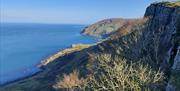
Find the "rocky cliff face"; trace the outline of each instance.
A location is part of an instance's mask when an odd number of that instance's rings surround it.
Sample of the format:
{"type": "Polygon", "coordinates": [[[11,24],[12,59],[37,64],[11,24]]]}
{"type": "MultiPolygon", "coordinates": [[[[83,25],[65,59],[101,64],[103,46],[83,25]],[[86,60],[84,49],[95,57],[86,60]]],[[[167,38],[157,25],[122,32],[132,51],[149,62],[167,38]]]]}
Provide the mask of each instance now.
{"type": "MultiPolygon", "coordinates": [[[[178,23],[180,21],[179,16],[180,18],[180,6],[175,6],[171,7],[164,3],[161,3],[157,4],[153,4],[148,7],[146,13],[145,12],[145,17],[149,17],[150,19],[146,32],[147,33],[151,33],[151,35],[153,30],[155,34],[159,34],[159,44],[160,48],[158,50],[160,64],[161,66],[165,66],[169,69],[169,73],[168,71],[170,77],[169,83],[167,87],[167,90],[172,91],[176,91],[180,90],[179,87],[180,87],[179,77],[174,79],[173,80],[175,81],[172,81],[172,78],[174,78],[175,74],[179,74],[180,60],[179,48],[178,48],[180,45],[180,37],[178,29],[179,26],[178,23]]],[[[147,37],[147,38],[151,38],[149,34],[147,37]]],[[[178,1],[177,3],[179,3],[178,1]]]]}
{"type": "Polygon", "coordinates": [[[180,89],[180,73],[179,69],[180,65],[180,55],[179,51],[180,39],[180,22],[180,17],[180,6],[167,6],[162,3],[153,4],[148,7],[145,16],[149,18],[147,22],[136,25],[131,26],[130,30],[131,32],[127,33],[123,36],[114,37],[112,36],[106,40],[102,41],[102,42],[79,51],[74,52],[62,56],[49,63],[44,67],[44,71],[37,75],[27,79],[19,81],[15,83],[7,85],[0,89],[0,90],[5,91],[55,91],[52,86],[56,83],[57,77],[62,78],[64,73],[68,74],[74,71],[74,69],[79,70],[80,74],[84,77],[92,72],[98,69],[93,69],[89,70],[93,65],[97,65],[90,58],[89,54],[102,54],[107,53],[113,55],[117,55],[129,61],[134,62],[140,61],[145,64],[147,64],[151,66],[153,70],[158,70],[160,66],[160,68],[165,74],[166,79],[163,81],[162,85],[158,86],[157,91],[174,91],[172,90],[179,91],[180,89]]]}
{"type": "MultiPolygon", "coordinates": [[[[146,13],[145,12],[145,17],[149,17],[150,19],[148,23],[148,26],[146,31],[148,31],[145,33],[153,33],[158,34],[159,32],[159,36],[160,40],[159,38],[160,41],[159,42],[161,49],[159,49],[160,52],[162,56],[161,60],[163,61],[164,60],[168,61],[168,59],[164,59],[167,54],[168,50],[170,50],[170,48],[174,48],[175,46],[177,49],[177,44],[176,46],[173,42],[173,36],[177,33],[176,28],[177,22],[180,15],[180,10],[179,10],[180,8],[178,7],[168,7],[164,6],[161,4],[152,4],[152,5],[148,7],[146,13]]],[[[151,35],[149,35],[148,38],[151,38],[151,35]]]]}

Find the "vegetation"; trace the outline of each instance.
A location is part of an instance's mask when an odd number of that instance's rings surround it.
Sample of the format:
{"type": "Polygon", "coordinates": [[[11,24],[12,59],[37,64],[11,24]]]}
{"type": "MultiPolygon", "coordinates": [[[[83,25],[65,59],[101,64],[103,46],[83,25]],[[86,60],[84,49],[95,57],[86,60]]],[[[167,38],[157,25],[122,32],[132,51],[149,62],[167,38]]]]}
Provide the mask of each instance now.
{"type": "MultiPolygon", "coordinates": [[[[95,46],[85,49],[75,53],[71,53],[63,57],[58,58],[54,61],[46,66],[45,70],[34,79],[32,80],[39,83],[37,85],[30,82],[32,79],[29,81],[25,80],[22,84],[22,82],[17,83],[17,85],[7,86],[3,91],[7,91],[7,89],[10,88],[8,91],[13,91],[18,87],[23,90],[26,91],[30,89],[33,91],[53,91],[56,89],[61,91],[66,90],[99,90],[99,88],[105,91],[108,87],[108,90],[120,91],[123,90],[150,90],[148,89],[153,88],[152,90],[162,87],[162,89],[164,85],[159,87],[164,77],[162,72],[158,71],[155,67],[160,67],[152,63],[151,65],[149,62],[153,62],[155,63],[158,61],[157,56],[157,46],[159,38],[154,37],[154,41],[148,40],[153,37],[146,38],[142,38],[141,39],[142,35],[143,26],[138,26],[133,28],[133,32],[130,33],[125,36],[114,39],[107,40],[102,43],[100,43],[95,46]],[[95,53],[95,54],[89,57],[86,52],[95,53]],[[29,85],[20,85],[23,84],[32,84],[30,88],[29,85]],[[145,63],[137,62],[139,60],[145,63]],[[118,55],[117,57],[113,57],[114,55],[118,55]],[[77,71],[72,71],[77,68],[77,71]],[[103,53],[109,53],[107,54],[101,54],[103,53]],[[144,65],[148,63],[149,65],[144,65]],[[88,73],[90,70],[90,74],[88,73]],[[130,61],[131,58],[131,63],[130,61]]],[[[149,33],[150,36],[154,34],[149,33]]]]}
{"type": "Polygon", "coordinates": [[[180,1],[175,1],[177,2],[162,2],[157,4],[162,4],[164,6],[171,7],[175,7],[180,6],[180,1]]]}
{"type": "MultiPolygon", "coordinates": [[[[169,74],[171,77],[173,85],[174,83],[178,87],[180,83],[179,77],[179,73],[173,73],[171,74],[169,70],[171,70],[169,64],[171,63],[165,63],[164,58],[167,52],[165,45],[160,45],[164,36],[164,30],[146,30],[146,24],[139,23],[135,22],[131,22],[130,27],[129,24],[122,29],[123,31],[118,30],[115,34],[117,34],[117,37],[113,37],[100,43],[96,45],[91,47],[82,45],[74,45],[72,46],[74,49],[69,48],[69,49],[61,51],[61,53],[54,56],[55,59],[50,59],[45,67],[44,71],[36,76],[32,77],[28,80],[20,81],[15,84],[4,87],[1,91],[26,91],[30,90],[35,91],[52,91],[56,90],[63,91],[71,90],[80,91],[113,91],[147,91],[151,90],[160,91],[164,91],[167,84],[163,82],[169,80],[169,74]],[[87,55],[90,53],[92,55],[87,55]],[[122,33],[124,33],[122,37],[122,33]],[[48,63],[52,61],[52,63],[48,63]]],[[[179,43],[179,36],[175,35],[174,43],[179,43]]],[[[177,23],[177,30],[179,35],[179,23],[177,23]]]]}
{"type": "Polygon", "coordinates": [[[107,19],[100,21],[85,28],[81,33],[81,34],[86,35],[94,36],[98,37],[102,37],[103,39],[108,37],[110,35],[117,31],[119,31],[121,29],[122,31],[126,31],[125,29],[129,27],[129,25],[130,27],[132,23],[138,21],[138,19],[125,19],[117,18],[113,18],[111,19],[107,19]]]}
{"type": "Polygon", "coordinates": [[[61,89],[59,88],[63,89],[64,88],[70,90],[74,90],[72,88],[79,85],[80,83],[81,85],[84,81],[84,79],[80,79],[78,78],[79,74],[80,73],[76,70],[74,70],[71,74],[67,75],[65,73],[62,81],[59,81],[55,84],[57,85],[52,86],[56,89],[61,89]]]}
{"type": "Polygon", "coordinates": [[[95,73],[88,76],[86,80],[81,80],[83,79],[78,80],[78,74],[73,72],[73,73],[69,75],[65,75],[63,80],[62,80],[55,85],[55,86],[57,89],[64,88],[73,90],[92,91],[145,91],[154,90],[158,89],[161,84],[161,81],[163,81],[164,77],[162,72],[160,70],[156,71],[151,68],[150,66],[141,64],[140,62],[138,63],[128,63],[127,60],[121,58],[117,56],[113,58],[110,54],[105,54],[97,55],[98,54],[94,55],[94,60],[98,60],[99,64],[94,68],[98,69],[94,72],[95,73]],[[68,80],[66,79],[72,79],[72,81],[68,80]],[[66,84],[69,83],[68,85],[66,84]]]}
{"type": "Polygon", "coordinates": [[[42,62],[39,66],[39,67],[44,66],[53,61],[57,59],[58,58],[71,53],[82,50],[91,46],[90,44],[73,44],[71,48],[67,48],[58,52],[57,53],[52,55],[44,60],[42,62]]]}

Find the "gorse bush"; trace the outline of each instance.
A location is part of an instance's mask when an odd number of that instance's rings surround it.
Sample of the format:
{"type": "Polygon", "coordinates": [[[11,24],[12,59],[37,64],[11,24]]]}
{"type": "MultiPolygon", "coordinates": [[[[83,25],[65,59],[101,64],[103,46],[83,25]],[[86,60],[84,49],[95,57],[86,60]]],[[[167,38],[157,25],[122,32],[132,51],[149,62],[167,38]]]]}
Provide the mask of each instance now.
{"type": "Polygon", "coordinates": [[[147,65],[143,65],[139,62],[135,63],[129,62],[125,59],[123,59],[119,57],[113,57],[109,54],[103,54],[99,55],[95,54],[93,59],[97,61],[98,61],[98,65],[95,66],[96,70],[96,71],[85,79],[81,80],[78,79],[78,73],[74,72],[68,76],[69,75],[65,75],[63,80],[58,82],[55,86],[57,89],[60,88],[64,88],[77,91],[145,91],[156,90],[161,85],[161,81],[163,81],[164,77],[162,72],[160,70],[156,71],[151,68],[151,67],[147,65]],[[74,82],[75,81],[66,80],[68,77],[68,79],[72,78],[78,80],[74,82]],[[74,74],[77,76],[75,78],[71,75],[74,74]]]}

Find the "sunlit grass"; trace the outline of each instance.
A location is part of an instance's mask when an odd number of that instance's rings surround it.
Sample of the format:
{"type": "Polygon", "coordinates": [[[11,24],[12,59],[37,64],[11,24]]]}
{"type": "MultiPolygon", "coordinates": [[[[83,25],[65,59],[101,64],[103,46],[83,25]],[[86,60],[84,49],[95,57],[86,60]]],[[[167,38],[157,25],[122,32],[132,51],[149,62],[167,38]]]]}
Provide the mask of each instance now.
{"type": "Polygon", "coordinates": [[[162,2],[158,4],[162,4],[164,6],[171,7],[175,7],[180,6],[180,1],[176,1],[178,2],[162,2]]]}

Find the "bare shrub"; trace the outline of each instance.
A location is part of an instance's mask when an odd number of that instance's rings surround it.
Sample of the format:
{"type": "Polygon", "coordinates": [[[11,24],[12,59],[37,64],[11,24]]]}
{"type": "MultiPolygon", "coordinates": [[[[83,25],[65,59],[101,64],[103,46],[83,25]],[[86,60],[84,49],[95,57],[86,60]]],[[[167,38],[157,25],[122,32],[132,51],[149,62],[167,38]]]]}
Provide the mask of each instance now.
{"type": "Polygon", "coordinates": [[[68,75],[64,74],[64,76],[62,80],[57,81],[57,82],[53,87],[56,89],[63,89],[72,90],[77,86],[78,86],[84,82],[84,79],[79,79],[78,75],[79,77],[79,72],[76,70],[73,71],[73,72],[68,75]]]}
{"type": "Polygon", "coordinates": [[[118,57],[113,57],[109,54],[102,54],[97,56],[97,53],[96,55],[94,58],[94,59],[99,61],[99,65],[96,67],[97,71],[90,77],[88,79],[82,86],[81,84],[81,89],[82,89],[90,91],[146,91],[153,90],[157,89],[160,84],[160,82],[164,79],[163,74],[160,70],[156,71],[151,68],[150,66],[146,65],[142,65],[140,62],[136,63],[131,63],[133,62],[127,63],[127,59],[123,59],[118,57]]]}

